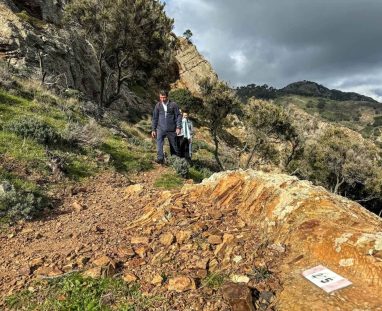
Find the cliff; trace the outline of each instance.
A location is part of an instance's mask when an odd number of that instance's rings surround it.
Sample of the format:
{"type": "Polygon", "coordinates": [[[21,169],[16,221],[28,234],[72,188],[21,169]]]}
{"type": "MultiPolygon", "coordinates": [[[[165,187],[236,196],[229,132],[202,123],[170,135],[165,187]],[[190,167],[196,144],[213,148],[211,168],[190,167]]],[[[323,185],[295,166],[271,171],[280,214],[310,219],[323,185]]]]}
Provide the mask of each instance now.
{"type": "Polygon", "coordinates": [[[192,93],[197,94],[199,93],[199,86],[198,84],[201,79],[208,78],[215,80],[219,78],[208,61],[200,54],[195,45],[193,45],[190,41],[186,39],[181,37],[179,40],[179,46],[176,51],[176,55],[175,56],[178,63],[179,69],[179,73],[180,79],[172,86],[175,88],[185,88],[189,89],[192,93]]]}

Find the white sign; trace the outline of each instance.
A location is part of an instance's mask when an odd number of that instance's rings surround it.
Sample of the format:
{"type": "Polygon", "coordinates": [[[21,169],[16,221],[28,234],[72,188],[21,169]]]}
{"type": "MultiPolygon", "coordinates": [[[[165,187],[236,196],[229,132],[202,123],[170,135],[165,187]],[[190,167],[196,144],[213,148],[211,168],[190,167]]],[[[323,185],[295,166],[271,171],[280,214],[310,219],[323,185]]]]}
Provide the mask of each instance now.
{"type": "Polygon", "coordinates": [[[352,284],[349,280],[346,279],[325,267],[321,265],[307,270],[302,273],[304,277],[325,291],[325,292],[330,293],[334,291],[348,286],[352,284]]]}

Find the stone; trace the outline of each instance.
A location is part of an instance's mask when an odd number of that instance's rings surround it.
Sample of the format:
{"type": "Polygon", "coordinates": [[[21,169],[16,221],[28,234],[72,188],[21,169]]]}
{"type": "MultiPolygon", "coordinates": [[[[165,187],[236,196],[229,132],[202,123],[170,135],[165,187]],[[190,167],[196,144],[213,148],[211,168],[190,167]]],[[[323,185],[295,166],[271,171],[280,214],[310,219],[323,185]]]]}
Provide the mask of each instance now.
{"type": "Polygon", "coordinates": [[[114,266],[115,266],[115,264],[113,260],[109,257],[105,255],[99,257],[94,260],[93,261],[93,265],[100,267],[106,266],[110,264],[114,266]]]}
{"type": "Polygon", "coordinates": [[[136,275],[132,273],[128,273],[130,272],[123,274],[122,278],[125,282],[130,283],[136,282],[138,279],[136,275]]]}
{"type": "Polygon", "coordinates": [[[72,207],[74,211],[78,213],[79,212],[80,212],[85,209],[83,205],[80,204],[76,201],[75,200],[72,204],[72,207]]]}
{"type": "Polygon", "coordinates": [[[209,271],[214,272],[218,270],[218,268],[219,264],[217,259],[215,258],[214,258],[210,260],[209,263],[208,267],[209,271]]]}
{"type": "Polygon", "coordinates": [[[195,268],[202,269],[202,270],[206,270],[209,262],[209,258],[197,258],[195,264],[194,263],[195,268]]]}
{"type": "Polygon", "coordinates": [[[149,244],[149,238],[147,237],[136,236],[131,238],[131,244],[149,244]]]}
{"type": "Polygon", "coordinates": [[[144,191],[144,189],[143,185],[139,184],[129,185],[125,190],[125,199],[128,199],[133,196],[137,196],[138,195],[144,191]]]}
{"type": "Polygon", "coordinates": [[[171,233],[170,232],[162,234],[159,238],[160,243],[165,246],[170,246],[174,241],[174,235],[171,233]]]}
{"type": "Polygon", "coordinates": [[[34,258],[34,259],[30,261],[30,264],[31,268],[36,268],[42,266],[44,263],[45,262],[44,257],[40,257],[38,258],[34,258]]]}
{"type": "Polygon", "coordinates": [[[146,257],[146,255],[148,248],[145,246],[140,246],[135,248],[134,249],[135,253],[141,258],[142,258],[146,257]]]}
{"type": "Polygon", "coordinates": [[[96,267],[89,269],[84,272],[83,274],[85,277],[98,278],[102,276],[102,267],[96,267]]]}
{"type": "Polygon", "coordinates": [[[189,240],[192,234],[192,232],[188,230],[185,231],[181,230],[176,233],[176,240],[179,244],[183,244],[185,242],[189,240]]]}
{"type": "Polygon", "coordinates": [[[55,266],[51,267],[44,266],[40,267],[35,271],[35,275],[39,277],[49,277],[61,275],[63,272],[55,266]]]}
{"type": "Polygon", "coordinates": [[[150,283],[153,285],[158,286],[162,284],[163,280],[162,276],[159,274],[155,274],[150,283]]]}
{"type": "Polygon", "coordinates": [[[69,263],[62,267],[62,270],[65,272],[69,272],[74,270],[77,266],[77,264],[75,263],[69,263]]]}
{"type": "Polygon", "coordinates": [[[256,311],[253,303],[251,290],[246,285],[240,284],[228,283],[222,286],[222,293],[223,297],[231,307],[231,311],[256,311]]]}
{"type": "Polygon", "coordinates": [[[187,276],[177,276],[179,277],[170,278],[168,284],[168,290],[170,291],[183,292],[196,289],[196,285],[194,280],[191,278],[187,276]]]}
{"type": "Polygon", "coordinates": [[[221,244],[223,241],[221,237],[222,236],[214,235],[210,235],[207,240],[208,242],[209,243],[214,245],[221,244]]]}
{"type": "Polygon", "coordinates": [[[233,274],[230,278],[233,283],[247,283],[245,284],[249,283],[250,279],[249,277],[245,275],[241,275],[233,274]]]}
{"type": "Polygon", "coordinates": [[[233,258],[233,262],[237,264],[237,263],[241,262],[243,258],[241,257],[243,256],[234,256],[233,258]]]}
{"type": "Polygon", "coordinates": [[[131,247],[119,247],[116,252],[117,256],[120,258],[130,258],[134,257],[135,253],[133,248],[131,247]]]}

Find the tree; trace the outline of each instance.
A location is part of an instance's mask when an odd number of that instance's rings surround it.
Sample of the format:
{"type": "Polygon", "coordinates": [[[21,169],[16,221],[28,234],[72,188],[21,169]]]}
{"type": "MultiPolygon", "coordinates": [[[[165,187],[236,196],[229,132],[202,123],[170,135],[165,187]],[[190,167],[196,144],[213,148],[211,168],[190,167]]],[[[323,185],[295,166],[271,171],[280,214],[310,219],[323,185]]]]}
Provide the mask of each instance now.
{"type": "Polygon", "coordinates": [[[249,168],[252,162],[255,153],[259,153],[260,157],[271,161],[277,161],[279,153],[277,150],[276,146],[284,142],[289,145],[289,153],[286,154],[286,158],[283,164],[284,168],[287,168],[301,147],[301,141],[294,126],[293,126],[289,115],[283,108],[267,101],[251,101],[248,113],[247,125],[249,138],[252,146],[250,150],[250,153],[246,162],[245,169],[249,168]]]}
{"type": "Polygon", "coordinates": [[[86,39],[98,61],[100,88],[100,92],[98,100],[100,109],[110,106],[112,102],[120,98],[122,86],[127,84],[147,82],[150,78],[154,83],[166,79],[166,71],[172,60],[172,49],[173,37],[171,33],[173,26],[173,20],[167,17],[164,11],[164,5],[155,0],[73,0],[66,7],[65,17],[66,21],[74,26],[76,31],[86,39]]]}
{"type": "Polygon", "coordinates": [[[219,81],[215,81],[207,78],[202,80],[199,84],[204,103],[203,108],[201,112],[207,122],[208,127],[213,139],[215,147],[214,154],[215,159],[220,169],[224,170],[224,167],[219,157],[219,135],[221,132],[225,123],[227,115],[230,114],[237,105],[237,102],[234,94],[231,88],[226,83],[219,81]]]}
{"type": "Polygon", "coordinates": [[[193,35],[192,31],[189,29],[187,29],[183,34],[184,38],[185,37],[189,42],[190,40],[193,35]]]}
{"type": "Polygon", "coordinates": [[[199,113],[201,111],[202,105],[202,101],[201,99],[194,96],[192,94],[188,89],[173,89],[175,90],[171,90],[169,94],[169,98],[177,103],[181,109],[195,113],[199,113]]]}
{"type": "Polygon", "coordinates": [[[342,128],[329,128],[315,141],[308,143],[305,148],[303,156],[298,162],[301,177],[309,179],[315,183],[323,186],[337,194],[343,195],[352,199],[364,201],[369,199],[382,198],[382,182],[381,178],[382,170],[378,148],[370,142],[351,135],[350,132],[342,128]]]}

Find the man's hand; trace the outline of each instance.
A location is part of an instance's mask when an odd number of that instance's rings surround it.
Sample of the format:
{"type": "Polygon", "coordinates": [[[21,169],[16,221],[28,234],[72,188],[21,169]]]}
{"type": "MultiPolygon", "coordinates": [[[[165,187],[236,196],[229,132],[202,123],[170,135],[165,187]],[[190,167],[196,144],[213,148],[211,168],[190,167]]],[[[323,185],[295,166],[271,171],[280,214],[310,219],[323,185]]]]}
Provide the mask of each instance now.
{"type": "Polygon", "coordinates": [[[156,138],[157,134],[156,131],[152,131],[151,136],[154,138],[156,138]]]}
{"type": "Polygon", "coordinates": [[[181,131],[181,129],[179,128],[176,129],[176,134],[179,135],[181,131]]]}

